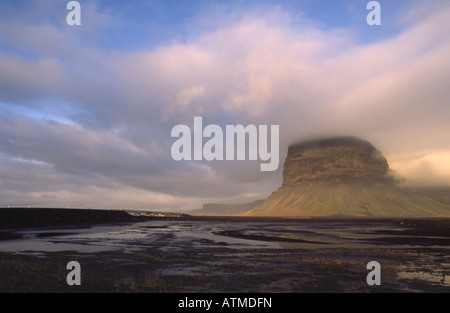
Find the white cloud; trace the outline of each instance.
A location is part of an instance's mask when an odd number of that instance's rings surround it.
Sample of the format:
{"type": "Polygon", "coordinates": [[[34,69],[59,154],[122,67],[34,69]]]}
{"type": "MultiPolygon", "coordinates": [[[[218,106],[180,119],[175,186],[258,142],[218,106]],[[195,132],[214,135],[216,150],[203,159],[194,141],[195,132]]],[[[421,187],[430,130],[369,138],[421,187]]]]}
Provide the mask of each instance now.
{"type": "Polygon", "coordinates": [[[404,179],[407,185],[414,187],[436,187],[443,186],[450,187],[450,151],[429,151],[422,154],[416,155],[412,159],[410,155],[409,158],[405,157],[402,161],[391,163],[391,167],[404,179]]]}

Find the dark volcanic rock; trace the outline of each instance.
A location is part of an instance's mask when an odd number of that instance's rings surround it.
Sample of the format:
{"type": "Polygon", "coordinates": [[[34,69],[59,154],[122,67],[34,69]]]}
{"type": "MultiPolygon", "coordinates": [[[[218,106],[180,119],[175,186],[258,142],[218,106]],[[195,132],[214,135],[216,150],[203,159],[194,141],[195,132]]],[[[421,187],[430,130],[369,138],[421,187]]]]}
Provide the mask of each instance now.
{"type": "Polygon", "coordinates": [[[123,211],[118,211],[87,209],[68,209],[46,208],[0,208],[0,229],[5,228],[43,227],[52,226],[88,225],[95,224],[126,222],[135,221],[139,219],[123,211]]]}

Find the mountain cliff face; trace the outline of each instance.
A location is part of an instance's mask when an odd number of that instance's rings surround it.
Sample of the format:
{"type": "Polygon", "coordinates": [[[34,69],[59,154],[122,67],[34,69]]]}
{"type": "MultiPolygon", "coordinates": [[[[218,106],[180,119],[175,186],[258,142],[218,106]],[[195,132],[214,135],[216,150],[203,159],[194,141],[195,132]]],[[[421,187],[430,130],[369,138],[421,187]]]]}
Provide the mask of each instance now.
{"type": "Polygon", "coordinates": [[[353,183],[360,182],[365,183],[369,182],[386,181],[389,168],[387,161],[380,152],[368,142],[356,138],[348,137],[337,138],[318,141],[313,141],[291,146],[284,164],[283,179],[283,187],[292,187],[318,183],[353,183]]]}
{"type": "Polygon", "coordinates": [[[446,203],[422,193],[404,189],[398,186],[390,174],[388,162],[382,154],[369,142],[353,137],[341,137],[307,142],[290,146],[284,165],[282,186],[260,205],[242,214],[249,216],[280,216],[305,217],[326,216],[389,217],[450,217],[450,204],[446,203]]]}

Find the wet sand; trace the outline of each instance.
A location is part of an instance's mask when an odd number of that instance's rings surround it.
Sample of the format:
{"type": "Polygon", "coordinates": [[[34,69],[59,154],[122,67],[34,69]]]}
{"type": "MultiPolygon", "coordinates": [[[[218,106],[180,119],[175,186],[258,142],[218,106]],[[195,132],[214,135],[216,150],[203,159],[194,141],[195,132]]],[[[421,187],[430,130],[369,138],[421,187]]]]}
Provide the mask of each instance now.
{"type": "MultiPolygon", "coordinates": [[[[151,233],[158,230],[161,236],[145,245],[145,240],[135,238],[139,249],[126,251],[122,249],[84,253],[77,251],[31,251],[24,253],[0,252],[0,292],[174,292],[178,293],[201,292],[243,292],[292,293],[305,292],[450,292],[450,219],[297,219],[184,216],[178,224],[139,224],[139,231],[151,233]],[[328,230],[350,228],[358,224],[362,230],[367,225],[374,225],[371,236],[363,240],[363,244],[343,244],[336,245],[292,238],[287,238],[280,227],[286,223],[286,233],[292,233],[291,227],[296,226],[299,232],[324,228],[328,230]],[[206,225],[215,221],[220,223],[221,229],[211,233],[215,239],[185,237],[184,241],[176,241],[170,226],[184,226],[191,231],[197,231],[197,225],[206,225]],[[82,282],[81,286],[68,286],[66,282],[67,263],[73,260],[80,262],[82,282]],[[381,264],[381,286],[370,286],[366,283],[367,263],[374,260],[381,264]],[[267,243],[268,247],[255,245],[252,249],[231,245],[227,238],[258,243],[267,243]],[[276,229],[277,233],[258,232],[258,224],[267,229],[276,229]]],[[[45,232],[36,233],[40,239],[53,238],[64,235],[68,238],[79,224],[78,220],[64,225],[70,228],[64,234],[59,227],[45,226],[45,232]]],[[[20,240],[20,231],[4,228],[0,234],[3,240],[20,240]]],[[[142,220],[128,218],[112,221],[109,216],[106,220],[96,219],[94,223],[134,223],[142,220]]],[[[134,246],[131,238],[127,245],[134,246]]]]}
{"type": "Polygon", "coordinates": [[[50,252],[40,255],[20,255],[9,253],[0,253],[0,292],[158,292],[180,293],[199,292],[252,293],[256,292],[279,293],[299,293],[330,292],[334,293],[363,292],[450,292],[448,261],[448,250],[436,249],[355,249],[338,250],[334,249],[235,252],[224,249],[188,249],[174,252],[149,250],[124,254],[116,251],[100,252],[87,254],[67,251],[63,253],[50,252]],[[81,264],[82,286],[68,286],[66,282],[66,264],[74,259],[81,264]],[[366,264],[375,258],[381,265],[381,286],[369,286],[366,282],[366,264]]]}

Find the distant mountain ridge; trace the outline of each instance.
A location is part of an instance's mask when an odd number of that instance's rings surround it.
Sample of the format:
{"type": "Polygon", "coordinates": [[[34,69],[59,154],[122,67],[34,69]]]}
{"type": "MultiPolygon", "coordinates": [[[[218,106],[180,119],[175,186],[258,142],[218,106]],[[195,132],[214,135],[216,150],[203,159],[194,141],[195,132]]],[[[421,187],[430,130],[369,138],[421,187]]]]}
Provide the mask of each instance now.
{"type": "Polygon", "coordinates": [[[258,200],[248,203],[240,204],[224,204],[214,203],[204,204],[202,209],[193,210],[187,213],[194,215],[210,215],[214,216],[235,215],[239,215],[250,210],[264,202],[264,199],[258,200]]]}
{"type": "Polygon", "coordinates": [[[314,217],[337,216],[368,217],[450,217],[450,202],[445,189],[435,193],[431,190],[425,191],[415,191],[401,187],[396,182],[391,174],[388,163],[384,156],[370,142],[354,137],[337,137],[332,138],[305,142],[290,146],[284,165],[282,186],[266,199],[263,203],[248,211],[240,214],[246,216],[314,217]]]}

